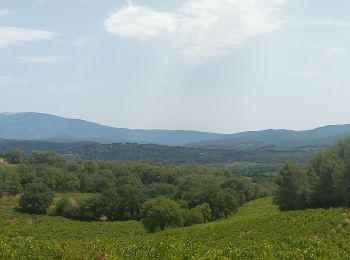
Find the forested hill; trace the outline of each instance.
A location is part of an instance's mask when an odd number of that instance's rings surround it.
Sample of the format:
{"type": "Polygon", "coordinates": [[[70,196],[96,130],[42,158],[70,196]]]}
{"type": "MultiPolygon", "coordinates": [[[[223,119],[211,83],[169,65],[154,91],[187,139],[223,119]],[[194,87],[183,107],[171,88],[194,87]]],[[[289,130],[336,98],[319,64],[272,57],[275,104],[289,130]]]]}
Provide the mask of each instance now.
{"type": "Polygon", "coordinates": [[[181,130],[135,130],[123,128],[116,128],[102,125],[78,119],[69,119],[52,115],[39,113],[2,113],[0,116],[0,138],[18,140],[41,140],[61,142],[77,142],[84,141],[109,144],[116,143],[126,143],[153,144],[173,146],[184,146],[205,149],[253,150],[266,147],[283,148],[316,147],[327,147],[332,145],[337,141],[350,135],[350,125],[340,125],[328,126],[305,131],[279,130],[271,130],[244,132],[235,134],[222,134],[181,130]]]}
{"type": "Polygon", "coordinates": [[[263,147],[272,146],[278,148],[314,147],[327,147],[333,145],[338,141],[347,137],[350,136],[350,125],[334,125],[332,126],[327,126],[318,128],[311,130],[300,131],[284,130],[275,130],[271,129],[269,130],[245,132],[234,134],[219,140],[210,140],[197,143],[190,145],[192,147],[202,148],[221,149],[249,150],[263,147]]]}
{"type": "Polygon", "coordinates": [[[281,163],[289,161],[300,163],[305,163],[313,151],[313,149],[288,149],[284,150],[268,149],[259,149],[246,151],[211,149],[191,148],[176,146],[167,146],[147,144],[135,144],[131,143],[123,144],[104,144],[88,142],[73,142],[69,143],[42,141],[28,141],[8,140],[0,139],[0,153],[4,153],[12,150],[18,148],[27,154],[30,154],[35,151],[55,151],[69,158],[79,158],[93,160],[99,159],[102,160],[150,160],[164,163],[179,164],[206,164],[229,163],[240,161],[271,163],[281,163]]]}
{"type": "Polygon", "coordinates": [[[172,145],[174,146],[179,145],[183,146],[190,143],[200,142],[206,140],[217,140],[225,137],[225,135],[219,134],[194,131],[176,130],[135,130],[123,128],[116,128],[90,122],[78,119],[70,119],[42,113],[2,113],[0,116],[0,138],[6,139],[29,140],[71,141],[89,141],[103,143],[124,143],[128,142],[146,144],[172,145]]]}

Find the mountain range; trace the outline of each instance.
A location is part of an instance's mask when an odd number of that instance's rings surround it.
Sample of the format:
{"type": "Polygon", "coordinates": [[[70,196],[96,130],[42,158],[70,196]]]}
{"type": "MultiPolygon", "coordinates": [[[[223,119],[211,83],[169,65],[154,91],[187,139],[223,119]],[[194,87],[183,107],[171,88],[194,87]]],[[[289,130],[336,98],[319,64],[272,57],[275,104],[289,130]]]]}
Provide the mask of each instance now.
{"type": "Polygon", "coordinates": [[[28,140],[46,140],[66,142],[87,141],[102,143],[128,143],[153,144],[177,146],[183,146],[187,144],[209,140],[220,140],[224,135],[213,133],[209,133],[193,131],[169,130],[138,130],[122,128],[116,128],[86,121],[78,119],[70,119],[42,113],[26,112],[28,113],[4,113],[0,114],[0,138],[5,139],[28,140]]]}
{"type": "Polygon", "coordinates": [[[70,119],[42,113],[25,112],[27,113],[0,113],[0,138],[14,140],[34,140],[64,142],[75,142],[84,141],[108,144],[115,143],[128,143],[151,144],[174,146],[184,146],[194,148],[213,149],[251,150],[266,147],[285,148],[308,147],[325,147],[333,144],[338,140],[350,136],[350,125],[336,125],[317,128],[312,130],[298,131],[279,129],[276,130],[272,129],[260,131],[252,131],[233,134],[223,134],[182,130],[146,130],[136,129],[116,128],[78,119],[70,119]]]}

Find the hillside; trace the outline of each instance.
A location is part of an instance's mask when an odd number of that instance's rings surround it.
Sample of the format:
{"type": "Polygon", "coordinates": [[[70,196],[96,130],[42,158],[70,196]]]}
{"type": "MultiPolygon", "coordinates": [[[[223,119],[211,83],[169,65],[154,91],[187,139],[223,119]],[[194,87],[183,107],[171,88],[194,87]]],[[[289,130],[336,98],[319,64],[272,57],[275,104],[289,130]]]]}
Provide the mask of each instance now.
{"type": "Polygon", "coordinates": [[[300,163],[305,163],[310,156],[315,151],[312,149],[286,149],[282,150],[265,148],[245,151],[216,149],[194,148],[190,148],[177,146],[168,146],[149,144],[134,144],[130,143],[124,144],[104,144],[88,142],[71,142],[67,143],[50,141],[8,140],[0,139],[0,153],[4,153],[18,147],[27,154],[31,154],[34,151],[54,151],[63,155],[67,158],[79,158],[91,160],[150,160],[164,163],[195,164],[213,164],[230,163],[239,161],[271,163],[281,163],[289,161],[300,163]]]}
{"type": "Polygon", "coordinates": [[[338,140],[350,135],[350,125],[340,125],[328,126],[305,131],[277,130],[252,131],[233,134],[220,134],[194,131],[176,130],[137,130],[122,128],[116,128],[102,125],[78,119],[71,119],[40,113],[2,113],[0,116],[0,138],[4,139],[25,140],[35,140],[59,142],[78,142],[85,141],[109,144],[114,143],[127,143],[152,144],[174,146],[185,146],[193,148],[212,149],[247,150],[252,150],[260,148],[268,147],[288,149],[288,148],[311,147],[326,147],[332,145],[338,140]]]}
{"type": "Polygon", "coordinates": [[[161,130],[135,130],[123,128],[115,128],[94,123],[78,119],[70,119],[42,113],[2,113],[0,116],[0,138],[7,139],[30,140],[46,140],[67,142],[76,141],[90,141],[102,143],[124,143],[129,142],[147,144],[174,145],[184,145],[193,142],[198,142],[206,140],[215,140],[223,138],[225,135],[193,131],[161,130]]]}
{"type": "Polygon", "coordinates": [[[142,227],[141,223],[135,221],[103,223],[99,222],[81,222],[64,219],[60,217],[36,216],[17,213],[12,209],[18,198],[0,199],[0,228],[2,232],[0,236],[0,258],[9,259],[19,259],[30,256],[34,259],[61,258],[76,259],[113,259],[118,258],[139,259],[234,259],[345,259],[350,253],[349,245],[350,225],[350,209],[335,209],[325,210],[321,209],[280,213],[271,202],[270,198],[253,201],[242,207],[238,213],[229,219],[195,226],[187,228],[171,229],[153,234],[147,234],[142,227]]]}
{"type": "Polygon", "coordinates": [[[199,148],[224,149],[249,150],[264,147],[286,148],[307,147],[327,147],[332,145],[339,140],[344,138],[350,136],[350,125],[335,125],[331,126],[327,126],[305,131],[279,130],[269,129],[271,130],[245,132],[234,134],[219,140],[210,140],[191,145],[189,146],[199,148]]]}

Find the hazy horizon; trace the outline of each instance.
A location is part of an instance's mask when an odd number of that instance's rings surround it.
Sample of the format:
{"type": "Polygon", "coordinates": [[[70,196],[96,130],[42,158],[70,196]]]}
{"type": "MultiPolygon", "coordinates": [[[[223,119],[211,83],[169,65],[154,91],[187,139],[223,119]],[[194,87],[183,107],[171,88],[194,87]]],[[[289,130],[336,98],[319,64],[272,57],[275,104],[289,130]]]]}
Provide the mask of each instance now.
{"type": "MultiPolygon", "coordinates": [[[[31,111],[25,112],[15,112],[8,111],[4,112],[0,112],[0,115],[22,114],[28,113],[43,114],[59,117],[67,119],[76,120],[81,120],[105,126],[117,128],[123,128],[133,130],[160,130],[181,131],[187,131],[204,132],[218,134],[235,134],[245,132],[265,131],[266,130],[277,130],[298,131],[306,131],[329,126],[334,126],[332,125],[321,125],[314,128],[304,129],[297,129],[275,128],[268,128],[252,130],[248,129],[242,131],[236,132],[220,132],[204,131],[196,129],[180,129],[158,128],[132,128],[115,126],[107,124],[102,123],[97,121],[91,121],[87,119],[82,118],[70,117],[66,117],[61,115],[55,114],[51,114],[43,112],[35,112],[31,111]]],[[[339,125],[350,125],[346,123],[342,124],[336,124],[339,125]]]]}
{"type": "Polygon", "coordinates": [[[350,66],[348,46],[350,42],[350,20],[347,12],[350,2],[343,0],[335,2],[313,0],[307,1],[277,0],[183,0],[175,1],[153,0],[108,0],[104,1],[80,0],[30,0],[26,1],[15,0],[0,2],[0,111],[22,112],[34,111],[90,121],[119,128],[189,130],[222,133],[233,133],[269,129],[305,130],[330,125],[350,123],[350,101],[348,103],[350,76],[346,69],[350,66]]]}

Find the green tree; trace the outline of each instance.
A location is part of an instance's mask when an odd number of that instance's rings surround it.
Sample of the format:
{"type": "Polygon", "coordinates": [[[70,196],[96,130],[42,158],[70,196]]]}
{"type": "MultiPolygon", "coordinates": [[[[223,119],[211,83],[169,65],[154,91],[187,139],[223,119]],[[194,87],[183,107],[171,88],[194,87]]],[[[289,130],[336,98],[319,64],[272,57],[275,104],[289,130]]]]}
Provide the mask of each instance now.
{"type": "Polygon", "coordinates": [[[19,201],[19,206],[20,210],[27,213],[40,214],[45,214],[46,212],[53,200],[53,193],[51,189],[44,184],[42,183],[34,183],[26,186],[24,193],[21,197],[19,201]]]}
{"type": "Polygon", "coordinates": [[[146,230],[150,232],[154,232],[158,230],[163,230],[167,227],[171,226],[176,227],[181,226],[182,222],[182,214],[180,206],[174,201],[163,197],[158,198],[154,199],[148,201],[143,204],[141,216],[142,216],[142,222],[146,230]]]}
{"type": "Polygon", "coordinates": [[[23,163],[25,159],[25,155],[24,154],[20,149],[16,148],[12,150],[6,153],[5,153],[4,157],[8,163],[14,164],[18,164],[23,163]]]}
{"type": "Polygon", "coordinates": [[[84,200],[81,204],[79,211],[79,219],[84,220],[92,221],[96,221],[100,219],[101,217],[102,216],[106,214],[106,203],[105,201],[100,194],[97,195],[92,197],[84,200]]]}
{"type": "Polygon", "coordinates": [[[276,182],[278,186],[276,194],[274,199],[276,204],[279,206],[280,210],[292,210],[303,209],[307,208],[311,195],[312,190],[310,186],[309,179],[305,171],[302,170],[294,164],[288,163],[282,167],[282,168],[279,172],[276,182]]]}
{"type": "Polygon", "coordinates": [[[183,222],[184,226],[190,226],[196,224],[200,224],[205,223],[210,220],[211,216],[211,209],[208,203],[203,203],[192,209],[188,210],[189,209],[184,209],[183,212],[183,217],[184,221],[183,222]]]}

